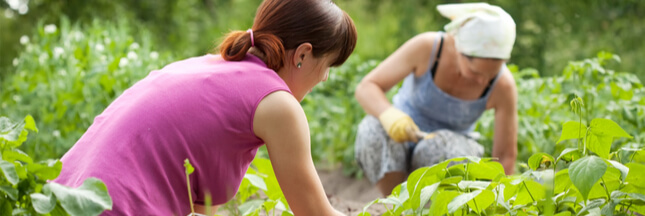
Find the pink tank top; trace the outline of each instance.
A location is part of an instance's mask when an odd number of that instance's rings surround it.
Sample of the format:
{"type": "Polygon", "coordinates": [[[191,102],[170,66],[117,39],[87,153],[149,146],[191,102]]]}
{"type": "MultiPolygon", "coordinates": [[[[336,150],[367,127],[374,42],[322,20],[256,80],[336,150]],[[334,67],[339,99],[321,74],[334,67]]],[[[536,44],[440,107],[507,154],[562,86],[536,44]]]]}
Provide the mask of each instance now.
{"type": "Polygon", "coordinates": [[[257,57],[248,55],[240,62],[225,61],[216,55],[207,55],[173,63],[158,71],[154,71],[126,91],[107,107],[105,111],[97,117],[84,135],[62,158],[63,170],[55,182],[74,187],[81,185],[83,180],[89,177],[95,177],[104,181],[113,200],[113,211],[106,211],[103,215],[186,215],[191,212],[183,163],[187,157],[196,169],[190,177],[193,198],[196,203],[203,203],[206,191],[210,192],[214,205],[225,203],[235,195],[245,173],[259,148],[264,142],[253,133],[253,117],[258,104],[268,94],[280,90],[290,92],[286,83],[257,57]]]}

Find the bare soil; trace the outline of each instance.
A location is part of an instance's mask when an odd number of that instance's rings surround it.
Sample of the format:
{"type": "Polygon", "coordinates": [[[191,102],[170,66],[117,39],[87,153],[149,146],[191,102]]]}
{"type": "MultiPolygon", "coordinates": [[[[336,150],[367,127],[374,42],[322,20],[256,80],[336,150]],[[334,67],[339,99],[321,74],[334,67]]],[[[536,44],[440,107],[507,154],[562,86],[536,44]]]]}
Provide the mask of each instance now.
{"type": "MultiPolygon", "coordinates": [[[[365,205],[376,199],[381,197],[381,195],[377,188],[366,179],[357,179],[349,177],[343,175],[341,169],[331,170],[332,171],[319,170],[318,173],[326,193],[332,205],[338,210],[348,215],[355,216],[362,212],[365,205]]],[[[387,211],[382,205],[377,204],[370,207],[367,211],[372,215],[380,215],[387,211]]]]}
{"type": "MultiPolygon", "coordinates": [[[[325,170],[319,169],[318,173],[328,198],[333,207],[349,216],[355,216],[362,212],[364,207],[369,203],[374,200],[381,197],[381,195],[377,188],[366,179],[360,179],[344,176],[341,169],[329,170],[325,170]]],[[[384,214],[387,210],[380,204],[376,204],[368,208],[367,212],[374,216],[384,214]]],[[[217,215],[232,215],[224,208],[218,210],[217,215]]],[[[266,212],[261,212],[260,215],[265,216],[266,212]]],[[[276,215],[280,215],[279,210],[276,215]]]]}

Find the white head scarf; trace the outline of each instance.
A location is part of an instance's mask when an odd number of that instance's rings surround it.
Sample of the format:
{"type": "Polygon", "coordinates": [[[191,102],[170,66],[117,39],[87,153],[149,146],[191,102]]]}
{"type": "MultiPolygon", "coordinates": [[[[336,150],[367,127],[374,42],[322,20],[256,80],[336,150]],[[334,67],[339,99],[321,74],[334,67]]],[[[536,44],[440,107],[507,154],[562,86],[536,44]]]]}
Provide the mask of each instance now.
{"type": "Polygon", "coordinates": [[[444,16],[453,20],[443,28],[455,37],[456,47],[459,52],[469,56],[487,58],[509,59],[516,36],[516,32],[515,23],[510,15],[498,6],[490,5],[486,3],[465,3],[461,4],[445,4],[437,6],[437,10],[444,16]]]}

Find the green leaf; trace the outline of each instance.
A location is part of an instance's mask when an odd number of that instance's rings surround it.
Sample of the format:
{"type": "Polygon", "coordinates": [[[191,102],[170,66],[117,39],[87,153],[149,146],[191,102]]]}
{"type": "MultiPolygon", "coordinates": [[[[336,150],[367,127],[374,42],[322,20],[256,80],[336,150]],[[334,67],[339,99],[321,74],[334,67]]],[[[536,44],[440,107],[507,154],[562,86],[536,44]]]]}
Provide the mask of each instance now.
{"type": "Polygon", "coordinates": [[[458,183],[458,185],[461,190],[474,189],[484,189],[488,187],[491,183],[490,181],[462,181],[458,183]]]}
{"type": "Polygon", "coordinates": [[[481,180],[485,179],[492,180],[500,176],[504,176],[505,174],[503,166],[499,162],[495,161],[490,161],[486,162],[482,161],[478,163],[468,163],[468,173],[469,179],[481,179],[481,180]]]}
{"type": "Polygon", "coordinates": [[[267,186],[267,190],[265,193],[267,197],[273,200],[277,200],[280,199],[288,208],[288,204],[283,194],[274,172],[272,165],[270,160],[265,158],[256,157],[252,163],[258,170],[258,172],[268,175],[264,179],[267,186]]]}
{"type": "Polygon", "coordinates": [[[571,216],[571,212],[567,211],[563,212],[561,212],[554,215],[555,216],[571,216]]]}
{"type": "MultiPolygon", "coordinates": [[[[19,134],[15,139],[16,140],[10,141],[8,143],[9,147],[16,148],[22,145],[27,139],[28,134],[27,130],[21,130],[19,134]]],[[[2,136],[1,134],[0,136],[2,136]]]]}
{"type": "Polygon", "coordinates": [[[27,164],[29,164],[33,163],[33,160],[28,155],[21,151],[17,149],[13,149],[11,150],[7,150],[3,152],[2,153],[2,159],[8,161],[8,162],[21,161],[27,164]]]}
{"type": "Polygon", "coordinates": [[[629,168],[617,161],[611,160],[606,161],[621,172],[621,180],[624,181],[627,176],[629,172],[629,168]]]}
{"type": "Polygon", "coordinates": [[[447,176],[464,176],[466,175],[465,168],[465,164],[457,164],[450,166],[447,170],[447,176]]]}
{"type": "Polygon", "coordinates": [[[617,199],[611,199],[610,202],[605,205],[601,210],[601,215],[606,216],[613,216],[613,214],[616,209],[616,207],[619,203],[623,201],[623,199],[619,198],[617,199]]]}
{"type": "Polygon", "coordinates": [[[52,192],[65,210],[72,216],[79,215],[98,215],[106,210],[111,210],[113,202],[108,193],[107,188],[103,182],[95,178],[87,178],[79,188],[72,188],[52,182],[47,184],[52,192]]]}
{"type": "Polygon", "coordinates": [[[435,183],[431,185],[424,187],[421,191],[419,197],[420,195],[419,201],[420,199],[419,206],[420,208],[424,207],[428,202],[437,189],[439,185],[439,183],[435,183]]]}
{"type": "Polygon", "coordinates": [[[4,139],[5,140],[9,142],[11,142],[19,140],[23,132],[24,126],[24,124],[18,124],[14,123],[9,119],[3,116],[0,116],[0,140],[4,139]]]}
{"type": "Polygon", "coordinates": [[[4,192],[8,195],[10,199],[15,200],[19,199],[18,198],[19,191],[15,188],[12,187],[8,185],[1,185],[0,187],[0,191],[4,192]]]}
{"type": "Polygon", "coordinates": [[[559,170],[557,174],[556,172],[554,183],[555,181],[554,193],[557,194],[561,193],[568,189],[572,184],[572,183],[569,176],[568,169],[559,170]]]}
{"type": "Polygon", "coordinates": [[[238,208],[242,216],[243,215],[250,215],[254,213],[256,213],[260,210],[264,203],[264,200],[251,200],[240,205],[238,208]]]}
{"type": "Polygon", "coordinates": [[[634,154],[630,157],[632,158],[630,162],[636,162],[645,163],[645,149],[641,149],[633,153],[634,154]]]}
{"type": "Polygon", "coordinates": [[[522,205],[535,202],[544,199],[545,195],[546,189],[543,185],[532,180],[527,179],[522,182],[522,184],[519,184],[519,190],[517,194],[517,197],[513,205],[514,206],[522,205]]]}
{"type": "Polygon", "coordinates": [[[629,163],[625,166],[629,168],[630,172],[628,172],[625,182],[628,182],[628,185],[639,188],[639,189],[644,190],[645,190],[645,172],[641,172],[645,169],[645,164],[633,163],[629,163]]]}
{"type": "Polygon", "coordinates": [[[579,211],[577,215],[583,215],[583,213],[585,213],[591,210],[591,209],[598,208],[604,204],[605,202],[605,200],[603,199],[595,199],[589,201],[586,206],[585,206],[579,211]]]}
{"type": "Polygon", "coordinates": [[[34,120],[32,116],[31,115],[27,115],[24,120],[25,121],[25,125],[24,128],[27,129],[31,130],[35,132],[38,132],[38,128],[37,128],[34,120]]]}
{"type": "Polygon", "coordinates": [[[2,209],[2,211],[0,211],[0,216],[11,216],[13,211],[13,206],[9,200],[7,199],[0,199],[0,209],[2,209]]]}
{"type": "Polygon", "coordinates": [[[3,160],[0,160],[0,169],[1,169],[3,173],[5,178],[13,185],[15,185],[19,182],[19,178],[14,164],[3,160]]]}
{"type": "Polygon", "coordinates": [[[503,194],[505,203],[506,202],[508,202],[508,200],[516,195],[518,191],[519,187],[518,185],[514,185],[509,183],[504,183],[504,187],[503,194]]]}
{"type": "Polygon", "coordinates": [[[590,132],[598,136],[619,137],[633,138],[633,137],[623,130],[618,124],[613,121],[609,119],[604,119],[598,118],[592,120],[590,126],[590,132]]]}
{"type": "Polygon", "coordinates": [[[269,199],[265,201],[262,206],[263,206],[263,207],[266,212],[268,212],[274,209],[277,204],[280,201],[272,200],[269,199]]]}
{"type": "Polygon", "coordinates": [[[448,211],[447,205],[456,197],[462,193],[459,193],[461,192],[445,190],[447,191],[441,191],[435,194],[432,199],[431,205],[430,212],[432,212],[432,215],[445,215],[448,211]]]}
{"type": "Polygon", "coordinates": [[[587,127],[583,125],[576,121],[568,121],[563,124],[563,128],[562,133],[559,140],[556,142],[559,143],[565,140],[572,139],[577,139],[582,138],[584,137],[586,133],[587,127]]]}
{"type": "Polygon", "coordinates": [[[495,189],[496,196],[495,200],[497,204],[497,205],[501,206],[507,210],[508,211],[510,211],[510,204],[505,201],[506,199],[504,195],[504,193],[506,189],[506,185],[503,183],[496,188],[495,189]]]}
{"type": "Polygon", "coordinates": [[[18,162],[14,162],[15,167],[19,178],[21,179],[25,179],[28,178],[27,170],[26,169],[22,164],[18,162]]]}
{"type": "Polygon", "coordinates": [[[461,176],[456,176],[452,177],[446,178],[441,181],[441,185],[447,185],[456,184],[463,180],[463,177],[461,176]]]}
{"type": "Polygon", "coordinates": [[[51,194],[47,195],[40,193],[34,193],[30,194],[30,198],[31,196],[33,206],[36,211],[37,212],[41,214],[46,214],[50,212],[56,207],[57,201],[55,197],[51,194]]]}
{"type": "Polygon", "coordinates": [[[472,200],[467,203],[470,208],[471,209],[476,210],[474,211],[478,214],[482,212],[492,204],[495,200],[495,195],[492,191],[488,190],[481,190],[481,193],[478,195],[472,200]]]}
{"type": "Polygon", "coordinates": [[[404,204],[396,197],[390,196],[386,198],[381,198],[376,200],[377,202],[375,203],[386,204],[390,204],[396,207],[397,206],[401,206],[404,204]]]}
{"type": "Polygon", "coordinates": [[[56,160],[51,162],[49,163],[51,164],[47,165],[36,163],[28,164],[26,167],[28,171],[29,172],[33,174],[42,179],[48,180],[52,180],[57,178],[60,173],[62,169],[62,162],[58,160],[56,160]]]}
{"type": "Polygon", "coordinates": [[[448,204],[447,208],[449,213],[451,214],[455,212],[461,208],[462,206],[466,204],[473,199],[482,192],[482,190],[478,190],[469,193],[465,193],[460,195],[456,197],[448,204]]]}
{"type": "Polygon", "coordinates": [[[580,158],[581,156],[580,152],[578,148],[565,148],[560,154],[556,160],[557,161],[563,160],[568,161],[574,161],[580,158]]]}
{"type": "Polygon", "coordinates": [[[263,178],[258,176],[254,174],[245,174],[244,177],[245,178],[249,180],[252,185],[265,191],[267,191],[267,188],[266,183],[265,183],[263,178]]]}
{"type": "Polygon", "coordinates": [[[188,157],[187,159],[185,159],[184,165],[186,173],[190,175],[191,174],[194,172],[194,168],[189,161],[188,157]]]}
{"type": "Polygon", "coordinates": [[[611,148],[612,143],[613,141],[613,137],[607,136],[598,136],[594,134],[592,134],[591,136],[590,134],[588,141],[587,148],[595,153],[602,158],[607,159],[609,159],[609,155],[611,148]]]}
{"type": "Polygon", "coordinates": [[[548,154],[544,153],[537,153],[535,154],[534,154],[529,158],[528,163],[529,167],[533,170],[537,170],[539,168],[544,164],[544,168],[549,168],[555,162],[552,156],[548,154]]]}
{"type": "MultiPolygon", "coordinates": [[[[282,216],[294,216],[292,212],[288,211],[283,211],[282,214],[282,216]]],[[[366,214],[369,215],[369,214],[370,213],[366,214]]]]}
{"type": "Polygon", "coordinates": [[[600,158],[593,156],[586,156],[572,163],[569,169],[569,175],[573,184],[578,190],[582,195],[585,200],[586,200],[590,190],[595,183],[603,176],[607,169],[607,166],[604,161],[600,158]]]}
{"type": "Polygon", "coordinates": [[[421,190],[426,187],[441,181],[445,174],[445,170],[450,161],[451,160],[447,160],[440,163],[434,165],[430,167],[426,167],[420,168],[411,173],[408,178],[408,193],[410,194],[411,208],[416,209],[420,207],[418,203],[421,203],[420,196],[421,190]]]}

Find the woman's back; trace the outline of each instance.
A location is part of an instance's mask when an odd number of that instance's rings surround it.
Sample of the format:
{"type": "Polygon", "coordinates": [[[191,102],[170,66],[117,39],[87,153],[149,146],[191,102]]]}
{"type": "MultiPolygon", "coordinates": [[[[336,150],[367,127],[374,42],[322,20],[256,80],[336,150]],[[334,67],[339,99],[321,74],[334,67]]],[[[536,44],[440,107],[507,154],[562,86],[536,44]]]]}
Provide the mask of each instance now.
{"type": "Polygon", "coordinates": [[[104,181],[114,202],[114,209],[106,214],[123,215],[150,214],[155,215],[189,214],[190,209],[183,164],[184,159],[189,158],[195,167],[195,173],[191,175],[192,193],[196,203],[204,202],[204,192],[209,191],[213,197],[213,204],[223,204],[236,193],[242,178],[262,141],[253,132],[253,115],[260,100],[270,93],[278,90],[289,91],[283,80],[256,57],[248,55],[240,62],[228,62],[215,55],[207,55],[177,62],[151,74],[127,90],[108,107],[101,115],[97,116],[93,124],[62,160],[65,165],[56,182],[71,186],[79,186],[86,177],[96,177],[104,181]]]}

